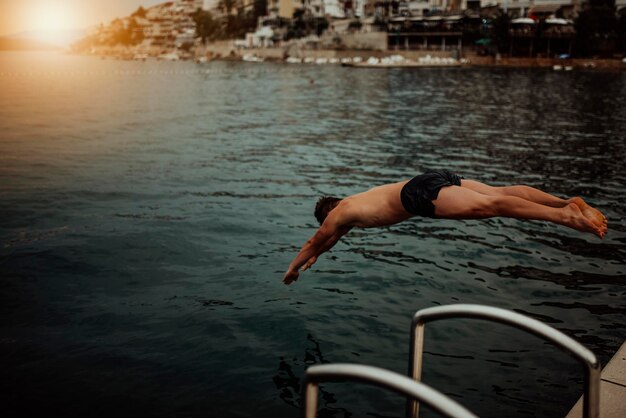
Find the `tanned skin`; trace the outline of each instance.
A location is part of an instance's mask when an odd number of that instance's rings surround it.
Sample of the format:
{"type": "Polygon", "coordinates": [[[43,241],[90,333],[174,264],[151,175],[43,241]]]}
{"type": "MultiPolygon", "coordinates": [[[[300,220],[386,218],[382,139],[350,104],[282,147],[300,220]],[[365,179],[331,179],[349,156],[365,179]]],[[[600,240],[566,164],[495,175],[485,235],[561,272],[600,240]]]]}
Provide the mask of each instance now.
{"type": "MultiPolygon", "coordinates": [[[[448,186],[441,189],[437,199],[432,202],[435,207],[435,217],[443,219],[481,219],[493,217],[506,217],[529,220],[543,220],[566,226],[580,231],[594,234],[601,238],[606,234],[608,222],[602,213],[589,205],[580,197],[562,199],[534,188],[522,185],[495,187],[471,180],[461,179],[461,186],[448,186]]],[[[415,216],[404,209],[400,199],[400,193],[406,181],[375,187],[367,191],[344,198],[330,211],[318,231],[307,241],[289,266],[283,278],[284,283],[289,284],[298,279],[300,271],[305,271],[313,265],[321,254],[331,249],[339,239],[353,228],[366,228],[381,227],[395,224],[415,216]]]]}

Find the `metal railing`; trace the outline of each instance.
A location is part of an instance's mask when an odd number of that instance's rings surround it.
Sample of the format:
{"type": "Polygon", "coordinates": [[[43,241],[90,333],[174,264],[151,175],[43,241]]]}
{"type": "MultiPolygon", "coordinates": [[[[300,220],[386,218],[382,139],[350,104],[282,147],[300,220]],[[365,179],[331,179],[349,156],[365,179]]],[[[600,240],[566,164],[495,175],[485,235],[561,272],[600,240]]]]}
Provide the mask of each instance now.
{"type": "MultiPolygon", "coordinates": [[[[523,315],[507,310],[488,306],[467,304],[457,304],[444,306],[428,308],[418,311],[414,316],[411,327],[411,342],[409,366],[409,376],[416,381],[421,381],[424,340],[424,329],[426,323],[448,318],[470,318],[487,320],[511,326],[528,332],[553,343],[570,353],[585,366],[585,391],[583,401],[583,418],[599,418],[599,403],[600,363],[592,352],[582,345],[561,332],[541,322],[523,315]]],[[[407,418],[417,418],[419,413],[419,402],[413,399],[408,399],[406,415],[407,418]]]]}
{"type": "Polygon", "coordinates": [[[393,391],[397,393],[420,401],[447,418],[476,418],[478,417],[459,404],[436,390],[420,382],[416,382],[405,376],[383,369],[370,366],[350,364],[329,364],[308,367],[303,381],[302,406],[302,418],[315,418],[317,413],[318,395],[318,384],[325,382],[350,380],[373,384],[393,391]]]}

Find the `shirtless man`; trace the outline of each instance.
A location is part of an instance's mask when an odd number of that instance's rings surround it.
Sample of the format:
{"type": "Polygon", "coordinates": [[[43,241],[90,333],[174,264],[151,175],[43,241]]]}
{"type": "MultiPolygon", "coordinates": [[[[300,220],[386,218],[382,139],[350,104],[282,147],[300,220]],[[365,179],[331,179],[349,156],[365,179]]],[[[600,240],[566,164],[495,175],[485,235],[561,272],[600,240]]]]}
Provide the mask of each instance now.
{"type": "Polygon", "coordinates": [[[601,212],[590,206],[580,197],[562,199],[531,187],[522,185],[492,187],[476,181],[463,179],[447,170],[431,170],[410,180],[376,187],[364,192],[341,199],[330,197],[321,197],[315,208],[315,215],[321,226],[318,230],[305,244],[290,265],[282,280],[288,285],[298,279],[299,271],[304,271],[312,266],[320,255],[333,247],[339,239],[354,227],[366,228],[388,226],[416,216],[446,219],[479,219],[497,217],[551,221],[580,231],[592,233],[603,238],[607,230],[607,220],[601,212]]]}

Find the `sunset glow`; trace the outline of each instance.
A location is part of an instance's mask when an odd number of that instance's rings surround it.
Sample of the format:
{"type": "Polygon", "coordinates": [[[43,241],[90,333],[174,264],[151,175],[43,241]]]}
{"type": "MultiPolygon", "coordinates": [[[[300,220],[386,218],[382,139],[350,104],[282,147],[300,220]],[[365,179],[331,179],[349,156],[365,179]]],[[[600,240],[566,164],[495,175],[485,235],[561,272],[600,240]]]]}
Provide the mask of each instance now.
{"type": "Polygon", "coordinates": [[[82,29],[109,22],[115,18],[130,14],[140,6],[149,7],[164,0],[0,0],[0,36],[27,31],[52,32],[82,29]]]}
{"type": "Polygon", "coordinates": [[[37,30],[59,30],[72,29],[80,25],[76,20],[72,9],[68,7],[67,2],[51,0],[34,3],[27,12],[25,26],[37,30]]]}

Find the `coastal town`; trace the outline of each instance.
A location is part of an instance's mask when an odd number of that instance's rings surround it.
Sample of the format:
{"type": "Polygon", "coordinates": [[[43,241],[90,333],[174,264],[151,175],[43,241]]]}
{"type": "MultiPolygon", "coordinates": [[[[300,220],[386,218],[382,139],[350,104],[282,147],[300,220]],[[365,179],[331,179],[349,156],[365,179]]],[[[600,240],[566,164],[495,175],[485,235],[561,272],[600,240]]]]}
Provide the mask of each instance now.
{"type": "Polygon", "coordinates": [[[472,64],[479,65],[545,66],[568,69],[575,66],[625,69],[626,62],[626,0],[433,0],[411,1],[349,0],[175,0],[144,8],[140,7],[130,15],[99,26],[88,36],[72,46],[72,52],[127,59],[144,60],[152,57],[165,60],[193,60],[204,62],[214,59],[257,61],[271,60],[292,63],[325,63],[359,66],[428,66],[472,64]]]}

